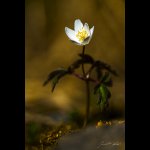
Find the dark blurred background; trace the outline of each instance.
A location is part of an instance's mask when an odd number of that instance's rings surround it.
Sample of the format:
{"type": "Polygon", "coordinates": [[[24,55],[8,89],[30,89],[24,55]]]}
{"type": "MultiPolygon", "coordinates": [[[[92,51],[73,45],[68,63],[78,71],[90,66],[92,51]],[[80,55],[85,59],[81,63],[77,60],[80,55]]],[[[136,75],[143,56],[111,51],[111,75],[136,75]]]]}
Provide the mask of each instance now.
{"type": "MultiPolygon", "coordinates": [[[[62,67],[66,67],[72,63],[77,58],[77,54],[81,52],[82,47],[75,45],[69,41],[64,31],[65,26],[74,29],[74,20],[79,18],[83,23],[87,22],[90,27],[95,26],[93,37],[89,45],[86,46],[86,53],[90,54],[97,59],[99,59],[111,65],[118,72],[119,76],[117,77],[113,77],[114,83],[112,89],[111,87],[112,96],[110,100],[110,109],[124,115],[125,101],[125,34],[124,36],[125,28],[125,4],[124,0],[26,0],[25,3],[25,70],[25,83],[26,81],[25,90],[26,114],[26,122],[33,120],[49,124],[56,123],[53,119],[48,116],[52,116],[53,112],[58,111],[63,117],[63,112],[70,112],[73,110],[77,110],[84,114],[85,110],[86,95],[85,85],[77,79],[73,77],[67,76],[59,82],[54,92],[52,94],[50,85],[43,87],[42,85],[50,71],[62,66],[62,67]]],[[[99,110],[96,104],[96,97],[91,94],[91,113],[99,110]]]]}

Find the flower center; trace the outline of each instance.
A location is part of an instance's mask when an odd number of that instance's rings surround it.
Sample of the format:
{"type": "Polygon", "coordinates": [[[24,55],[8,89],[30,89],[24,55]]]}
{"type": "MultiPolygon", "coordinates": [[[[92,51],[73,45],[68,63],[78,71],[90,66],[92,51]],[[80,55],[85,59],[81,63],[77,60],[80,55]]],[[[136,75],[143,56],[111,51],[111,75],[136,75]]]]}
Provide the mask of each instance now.
{"type": "Polygon", "coordinates": [[[88,35],[87,31],[83,28],[80,30],[79,30],[77,34],[76,33],[76,37],[80,40],[78,41],[83,42],[88,36],[88,35]]]}

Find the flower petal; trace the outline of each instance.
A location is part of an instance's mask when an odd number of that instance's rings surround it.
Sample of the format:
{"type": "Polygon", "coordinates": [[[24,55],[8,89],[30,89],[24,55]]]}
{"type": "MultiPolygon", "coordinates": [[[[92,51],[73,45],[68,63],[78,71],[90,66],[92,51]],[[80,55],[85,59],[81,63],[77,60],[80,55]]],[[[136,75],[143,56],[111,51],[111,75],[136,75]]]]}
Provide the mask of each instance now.
{"type": "Polygon", "coordinates": [[[90,29],[91,37],[92,38],[94,30],[94,26],[90,29]]]}
{"type": "Polygon", "coordinates": [[[90,30],[90,36],[85,39],[82,43],[82,45],[86,45],[89,44],[89,43],[92,38],[94,30],[94,25],[90,30]]]}
{"type": "Polygon", "coordinates": [[[79,30],[83,27],[83,25],[80,19],[76,19],[74,23],[74,29],[77,33],[78,31],[79,30]]]}
{"type": "Polygon", "coordinates": [[[68,36],[71,41],[74,41],[78,43],[79,42],[77,38],[76,39],[75,31],[67,27],[65,27],[65,32],[67,36],[68,36]]]}
{"type": "Polygon", "coordinates": [[[91,33],[90,32],[89,27],[87,23],[84,24],[84,29],[87,31],[88,35],[89,37],[91,33]]]}
{"type": "Polygon", "coordinates": [[[86,45],[90,43],[89,42],[91,37],[89,35],[82,43],[82,45],[86,45]]]}
{"type": "Polygon", "coordinates": [[[74,44],[81,46],[84,45],[80,42],[78,42],[71,40],[74,44]]]}
{"type": "Polygon", "coordinates": [[[94,31],[94,25],[90,30],[90,37],[88,43],[89,43],[92,38],[94,31]]]}

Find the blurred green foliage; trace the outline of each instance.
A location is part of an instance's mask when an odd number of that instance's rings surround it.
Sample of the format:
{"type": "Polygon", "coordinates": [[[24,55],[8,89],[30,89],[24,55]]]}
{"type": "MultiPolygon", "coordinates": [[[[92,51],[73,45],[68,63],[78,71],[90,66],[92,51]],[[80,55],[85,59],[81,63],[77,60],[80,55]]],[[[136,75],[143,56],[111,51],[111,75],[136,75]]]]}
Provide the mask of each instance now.
{"type": "Polygon", "coordinates": [[[83,117],[81,113],[77,110],[74,110],[70,112],[68,116],[68,120],[72,122],[72,123],[76,123],[78,125],[76,126],[82,127],[83,123],[83,117]]]}
{"type": "Polygon", "coordinates": [[[39,134],[42,130],[42,128],[40,124],[33,122],[28,122],[30,123],[26,124],[26,143],[30,144],[37,143],[38,143],[38,138],[39,134]]]}

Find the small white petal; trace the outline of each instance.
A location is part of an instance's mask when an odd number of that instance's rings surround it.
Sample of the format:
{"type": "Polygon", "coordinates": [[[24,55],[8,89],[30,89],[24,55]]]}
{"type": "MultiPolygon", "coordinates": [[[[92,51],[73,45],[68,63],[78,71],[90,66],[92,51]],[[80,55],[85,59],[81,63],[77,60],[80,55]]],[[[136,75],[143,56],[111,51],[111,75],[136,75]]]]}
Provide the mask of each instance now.
{"type": "Polygon", "coordinates": [[[82,43],[84,45],[90,44],[89,43],[91,37],[90,36],[86,38],[82,43]]]}
{"type": "Polygon", "coordinates": [[[77,38],[76,39],[75,31],[67,27],[65,27],[65,31],[67,36],[68,36],[70,40],[78,43],[79,42],[77,38]]]}
{"type": "Polygon", "coordinates": [[[90,32],[89,27],[87,23],[84,24],[84,29],[87,31],[88,35],[89,37],[91,33],[90,32]]]}
{"type": "Polygon", "coordinates": [[[74,23],[74,29],[77,33],[78,31],[78,30],[82,29],[83,25],[80,19],[76,19],[74,23]]]}
{"type": "Polygon", "coordinates": [[[94,31],[94,25],[90,30],[90,37],[88,42],[90,42],[90,41],[92,38],[94,31]]]}
{"type": "Polygon", "coordinates": [[[89,43],[92,38],[94,30],[94,25],[90,30],[90,36],[85,39],[82,43],[84,45],[90,44],[89,43]]]}
{"type": "Polygon", "coordinates": [[[90,29],[91,36],[92,38],[94,30],[94,26],[90,29]]]}
{"type": "Polygon", "coordinates": [[[71,40],[74,44],[81,46],[82,46],[82,43],[80,42],[78,42],[71,40]]]}

